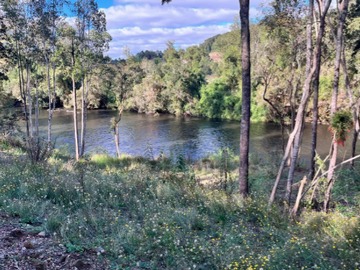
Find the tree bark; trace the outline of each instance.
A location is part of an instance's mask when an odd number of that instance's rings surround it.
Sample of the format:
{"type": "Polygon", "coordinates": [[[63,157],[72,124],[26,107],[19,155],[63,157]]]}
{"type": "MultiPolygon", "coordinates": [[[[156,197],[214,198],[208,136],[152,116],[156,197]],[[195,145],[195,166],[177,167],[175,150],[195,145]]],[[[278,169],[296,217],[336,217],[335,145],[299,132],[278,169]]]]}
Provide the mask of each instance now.
{"type": "Polygon", "coordinates": [[[52,102],[53,97],[51,89],[50,67],[50,65],[49,60],[47,56],[45,56],[46,60],[46,76],[48,91],[48,97],[49,101],[48,108],[48,128],[47,132],[48,137],[47,139],[48,145],[49,147],[51,143],[51,139],[52,119],[52,115],[53,111],[52,102]]]}
{"type": "Polygon", "coordinates": [[[86,85],[85,78],[83,78],[81,97],[81,127],[80,152],[80,156],[81,158],[84,154],[85,148],[85,128],[86,123],[85,118],[86,102],[85,97],[85,89],[86,85]]]}
{"type": "MultiPolygon", "coordinates": [[[[318,116],[318,107],[319,85],[319,79],[321,64],[315,71],[313,83],[313,115],[312,124],[311,147],[310,167],[309,178],[313,179],[315,172],[315,163],[317,143],[317,138],[318,116]]],[[[309,16],[308,18],[311,23],[310,28],[308,34],[308,42],[307,47],[312,46],[312,29],[314,21],[314,0],[309,0],[309,16]],[[310,37],[310,42],[309,40],[310,37]]],[[[315,27],[317,30],[317,23],[315,23],[315,27]]],[[[309,47],[308,50],[309,53],[309,47]]],[[[312,49],[311,52],[312,55],[312,49]]]]}
{"type": "Polygon", "coordinates": [[[35,91],[35,137],[37,141],[38,144],[39,142],[39,102],[38,87],[38,83],[36,80],[35,91]]]}
{"type": "Polygon", "coordinates": [[[242,68],[242,114],[241,119],[240,142],[240,155],[239,178],[239,191],[242,196],[247,196],[249,192],[248,180],[249,168],[249,159],[250,127],[250,120],[251,86],[251,73],[250,50],[250,36],[249,13],[249,0],[239,0],[240,6],[241,35],[241,46],[242,68]]]}
{"type": "Polygon", "coordinates": [[[301,200],[302,196],[302,193],[305,185],[307,181],[307,180],[306,176],[304,176],[300,183],[300,187],[299,188],[298,193],[295,204],[292,210],[291,215],[294,219],[296,217],[301,200]]]}
{"type": "Polygon", "coordinates": [[[28,138],[30,135],[29,124],[28,119],[27,104],[27,100],[26,96],[24,79],[23,72],[23,67],[21,59],[20,48],[20,46],[18,42],[16,40],[16,53],[18,61],[17,60],[18,68],[18,76],[20,93],[24,106],[23,110],[26,124],[26,134],[28,138]]]}
{"type": "Polygon", "coordinates": [[[319,95],[319,85],[320,65],[319,67],[315,73],[315,78],[313,84],[313,112],[312,127],[311,148],[310,166],[309,179],[313,179],[316,170],[315,166],[316,160],[317,136],[318,123],[319,115],[318,105],[319,95]]]}
{"type": "Polygon", "coordinates": [[[75,157],[77,161],[78,161],[80,157],[79,154],[79,149],[78,134],[78,130],[77,111],[77,97],[76,90],[74,69],[75,69],[75,51],[74,45],[72,40],[72,51],[71,55],[72,63],[72,70],[71,77],[72,81],[73,101],[73,113],[74,129],[75,149],[75,157]]]}
{"type": "MultiPolygon", "coordinates": [[[[339,4],[339,21],[337,29],[336,40],[336,52],[335,65],[333,87],[333,91],[331,103],[331,117],[336,113],[337,109],[337,104],[339,88],[339,79],[341,59],[343,48],[343,40],[344,28],[347,14],[348,10],[348,6],[349,0],[344,0],[339,4]]],[[[327,212],[330,204],[331,196],[332,189],[335,181],[334,174],[335,169],[338,150],[338,144],[336,141],[336,134],[334,134],[333,139],[333,146],[332,153],[329,165],[329,169],[327,177],[328,182],[324,202],[324,211],[327,212]]]]}
{"type": "Polygon", "coordinates": [[[294,128],[289,137],[286,149],[272,190],[269,201],[269,206],[273,203],[275,199],[276,193],[286,162],[290,155],[290,151],[294,142],[294,144],[291,162],[287,180],[287,190],[284,199],[289,205],[289,200],[291,196],[291,188],[293,181],[295,168],[298,156],[298,152],[300,148],[301,137],[301,133],[303,125],[304,117],[310,94],[311,82],[317,68],[321,61],[321,49],[323,36],[325,32],[325,18],[331,2],[331,0],[328,0],[325,4],[319,0],[318,3],[322,12],[320,16],[320,27],[316,42],[315,51],[312,61],[313,63],[311,70],[306,79],[303,86],[303,92],[301,100],[297,111],[296,120],[294,128]]]}
{"type": "Polygon", "coordinates": [[[32,113],[32,100],[30,82],[30,68],[29,63],[26,63],[26,92],[28,104],[28,118],[29,128],[30,134],[29,132],[30,138],[33,138],[33,132],[32,113]]]}
{"type": "Polygon", "coordinates": [[[122,104],[119,109],[118,116],[117,118],[113,118],[112,129],[113,127],[114,138],[117,155],[117,156],[119,159],[121,155],[120,150],[120,146],[119,129],[119,124],[121,120],[122,116],[123,108],[122,104]]]}
{"type": "Polygon", "coordinates": [[[56,107],[56,66],[54,62],[52,65],[52,69],[53,85],[53,93],[52,108],[53,108],[51,116],[51,122],[52,120],[53,114],[56,107]]]}
{"type": "MultiPolygon", "coordinates": [[[[343,46],[342,59],[341,63],[343,68],[345,84],[346,90],[348,94],[350,102],[350,107],[352,111],[354,124],[353,133],[351,152],[351,157],[354,157],[356,154],[356,149],[359,133],[360,126],[359,119],[359,115],[360,101],[359,97],[356,102],[354,99],[354,96],[351,88],[350,81],[348,73],[346,60],[345,51],[345,46],[343,46]]],[[[354,168],[355,163],[355,159],[350,162],[351,167],[354,168]]]]}

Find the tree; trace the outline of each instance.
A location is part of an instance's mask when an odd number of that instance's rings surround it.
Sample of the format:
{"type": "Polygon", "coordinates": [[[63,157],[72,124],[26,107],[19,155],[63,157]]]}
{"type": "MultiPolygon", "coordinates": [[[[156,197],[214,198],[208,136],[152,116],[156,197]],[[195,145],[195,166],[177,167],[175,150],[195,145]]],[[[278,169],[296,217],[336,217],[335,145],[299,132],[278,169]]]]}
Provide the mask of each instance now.
{"type": "Polygon", "coordinates": [[[48,147],[51,147],[52,131],[52,119],[56,104],[56,65],[55,58],[58,35],[58,25],[61,20],[60,14],[62,6],[62,1],[54,0],[41,0],[39,1],[34,1],[34,14],[38,19],[34,30],[36,31],[38,38],[39,48],[41,52],[43,60],[41,64],[45,64],[46,70],[46,78],[48,102],[48,124],[47,139],[48,147]],[[52,75],[50,75],[50,69],[52,69],[52,75]]]}
{"type": "Polygon", "coordinates": [[[8,93],[6,93],[3,86],[3,82],[8,79],[7,73],[11,62],[12,52],[11,48],[9,46],[10,42],[10,38],[7,33],[7,28],[4,22],[4,19],[2,15],[0,15],[0,60],[1,58],[0,67],[0,136],[5,136],[9,135],[13,133],[17,130],[16,123],[16,115],[10,110],[12,103],[8,93]]]}
{"type": "MultiPolygon", "coordinates": [[[[291,161],[287,179],[286,191],[284,199],[285,203],[289,206],[292,190],[295,169],[297,162],[301,142],[301,138],[304,121],[305,111],[309,101],[311,86],[316,70],[318,70],[321,63],[321,50],[323,37],[325,33],[325,19],[331,3],[331,0],[319,0],[318,3],[319,18],[320,20],[318,33],[314,53],[311,57],[307,54],[307,60],[312,63],[310,72],[306,76],[303,86],[303,92],[296,116],[296,120],[294,128],[289,137],[287,145],[280,166],[268,204],[272,204],[275,198],[276,192],[286,163],[290,156],[291,149],[293,149],[291,155],[291,161]]],[[[309,34],[307,38],[311,38],[309,34]]]]}
{"type": "Polygon", "coordinates": [[[249,189],[248,184],[249,162],[249,155],[250,133],[250,115],[251,93],[251,74],[250,51],[250,34],[249,11],[249,0],[239,0],[240,4],[240,11],[241,33],[241,47],[242,69],[242,116],[241,120],[240,143],[240,156],[239,179],[239,183],[240,195],[247,196],[249,189]]]}
{"type": "Polygon", "coordinates": [[[80,157],[79,148],[78,124],[77,107],[78,106],[77,99],[77,82],[80,76],[80,70],[78,61],[79,47],[78,41],[75,29],[66,23],[60,27],[59,33],[61,37],[61,42],[58,47],[56,58],[59,62],[60,67],[65,78],[71,80],[71,85],[70,87],[72,92],[73,112],[74,133],[75,153],[75,157],[78,161],[80,157]]]}
{"type": "MultiPolygon", "coordinates": [[[[344,30],[348,8],[349,0],[343,0],[338,3],[338,10],[339,14],[337,30],[336,37],[336,52],[335,65],[333,87],[333,92],[331,102],[331,110],[330,112],[333,122],[335,114],[338,110],[337,102],[338,98],[339,86],[339,82],[341,59],[343,54],[344,38],[344,30]]],[[[334,174],[338,150],[339,141],[338,138],[339,134],[334,131],[332,146],[331,156],[327,178],[328,181],[325,196],[324,205],[324,209],[325,213],[328,210],[330,201],[331,193],[335,181],[334,174]]]]}
{"type": "MultiPolygon", "coordinates": [[[[249,165],[249,153],[250,131],[250,121],[251,87],[251,73],[250,50],[250,33],[249,10],[249,0],[239,0],[240,6],[241,37],[241,47],[242,69],[242,113],[241,120],[240,143],[240,155],[239,178],[239,188],[241,196],[247,196],[249,191],[248,183],[249,165]]],[[[162,0],[162,4],[171,2],[171,0],[162,0]]]]}
{"type": "MultiPolygon", "coordinates": [[[[343,50],[342,63],[342,67],[344,72],[344,76],[345,84],[347,91],[349,97],[351,110],[352,110],[354,126],[353,131],[351,157],[355,157],[360,128],[360,99],[359,95],[356,95],[357,91],[355,90],[354,83],[350,84],[350,79],[356,82],[356,78],[354,78],[359,72],[359,68],[357,68],[359,60],[360,53],[360,0],[356,0],[349,2],[349,12],[348,16],[349,22],[347,26],[345,39],[349,42],[348,50],[344,46],[343,50]],[[349,61],[347,61],[346,56],[347,58],[346,51],[348,51],[351,57],[348,56],[349,61]]],[[[355,160],[350,161],[353,168],[355,160]]]]}
{"type": "Polygon", "coordinates": [[[139,63],[135,61],[135,58],[129,55],[128,61],[121,62],[114,64],[107,64],[104,76],[108,87],[114,95],[114,101],[117,111],[117,116],[111,119],[111,130],[113,131],[115,147],[118,158],[121,156],[120,145],[120,140],[119,125],[121,121],[123,112],[126,107],[126,102],[128,102],[129,96],[129,92],[131,92],[135,83],[140,83],[143,76],[139,63]]]}
{"type": "Polygon", "coordinates": [[[44,27],[43,21],[47,21],[47,16],[44,16],[43,10],[46,9],[46,1],[41,0],[37,1],[3,1],[1,7],[6,21],[6,25],[10,28],[8,32],[11,36],[11,43],[13,47],[14,55],[14,59],[16,62],[18,77],[18,84],[23,105],[26,124],[26,150],[32,162],[37,162],[44,159],[48,155],[50,147],[45,147],[41,140],[39,133],[39,85],[43,79],[41,67],[42,63],[42,56],[46,49],[44,38],[48,33],[44,27]]]}
{"type": "Polygon", "coordinates": [[[91,71],[93,70],[95,65],[101,61],[103,52],[108,49],[108,43],[111,39],[110,35],[106,32],[106,20],[104,11],[99,11],[97,3],[93,0],[78,0],[74,3],[76,18],[76,23],[77,37],[79,44],[79,64],[81,72],[81,79],[82,83],[81,94],[81,127],[79,157],[83,156],[85,152],[85,143],[86,129],[87,111],[89,88],[89,83],[91,75],[91,71]]]}

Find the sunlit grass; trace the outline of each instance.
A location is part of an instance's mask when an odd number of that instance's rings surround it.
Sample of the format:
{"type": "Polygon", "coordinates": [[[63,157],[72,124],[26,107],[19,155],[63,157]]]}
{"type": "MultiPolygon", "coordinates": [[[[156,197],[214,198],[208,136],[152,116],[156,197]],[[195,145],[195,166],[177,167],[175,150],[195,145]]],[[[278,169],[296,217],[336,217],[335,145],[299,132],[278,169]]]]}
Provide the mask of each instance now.
{"type": "MultiPolygon", "coordinates": [[[[255,196],[247,199],[242,199],[235,190],[227,190],[199,185],[196,172],[190,166],[180,167],[166,159],[153,161],[125,156],[118,159],[104,155],[95,155],[77,164],[70,159],[54,158],[46,164],[34,165],[23,162],[14,163],[0,169],[0,209],[14,216],[19,217],[22,222],[39,226],[58,239],[66,246],[69,252],[80,252],[87,249],[103,248],[106,252],[102,255],[111,259],[115,269],[133,268],[148,269],[329,269],[359,269],[360,247],[359,216],[335,212],[327,215],[310,211],[303,213],[299,222],[292,222],[275,206],[269,210],[267,206],[265,189],[273,179],[265,165],[258,169],[252,167],[251,184],[255,196]]],[[[220,173],[221,157],[213,157],[215,173],[220,173]]],[[[236,185],[236,178],[230,180],[236,185]]],[[[234,164],[238,161],[233,157],[234,164]]]]}

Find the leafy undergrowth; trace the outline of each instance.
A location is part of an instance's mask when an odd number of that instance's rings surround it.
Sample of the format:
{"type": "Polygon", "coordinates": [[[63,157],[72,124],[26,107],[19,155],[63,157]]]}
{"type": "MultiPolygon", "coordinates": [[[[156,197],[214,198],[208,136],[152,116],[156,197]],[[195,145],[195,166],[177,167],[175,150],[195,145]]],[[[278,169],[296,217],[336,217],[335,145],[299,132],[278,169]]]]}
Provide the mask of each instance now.
{"type": "Polygon", "coordinates": [[[299,222],[292,222],[275,207],[269,210],[262,188],[267,184],[265,169],[258,171],[258,179],[255,170],[252,176],[254,196],[245,200],[238,196],[236,190],[230,192],[199,185],[194,170],[187,166],[171,165],[168,160],[150,161],[126,157],[116,160],[104,156],[77,163],[55,155],[46,164],[32,165],[20,160],[0,168],[0,210],[18,219],[25,224],[35,224],[57,241],[61,242],[68,252],[83,252],[100,249],[99,258],[103,257],[110,262],[107,269],[360,269],[360,230],[359,217],[355,214],[360,208],[355,205],[351,212],[343,213],[341,209],[329,214],[308,211],[304,211],[299,222]]]}

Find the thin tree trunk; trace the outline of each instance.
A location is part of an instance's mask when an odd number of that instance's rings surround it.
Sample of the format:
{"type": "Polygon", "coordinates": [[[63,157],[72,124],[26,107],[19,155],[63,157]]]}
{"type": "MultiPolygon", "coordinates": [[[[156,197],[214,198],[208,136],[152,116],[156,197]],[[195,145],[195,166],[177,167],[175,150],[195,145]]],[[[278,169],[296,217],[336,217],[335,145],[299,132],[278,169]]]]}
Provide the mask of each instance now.
{"type": "Polygon", "coordinates": [[[119,108],[118,117],[119,118],[114,118],[113,121],[112,125],[113,129],[115,145],[117,154],[117,156],[119,159],[121,155],[120,150],[120,145],[119,124],[121,120],[122,116],[123,108],[122,104],[119,108]]]}
{"type": "Polygon", "coordinates": [[[305,185],[307,181],[307,180],[306,176],[304,176],[300,183],[300,187],[299,188],[297,198],[294,206],[292,210],[291,215],[293,218],[296,217],[301,200],[302,196],[302,193],[305,185]]]}
{"type": "Polygon", "coordinates": [[[321,66],[320,64],[315,73],[313,85],[313,109],[312,130],[311,150],[310,169],[309,178],[312,179],[314,177],[316,169],[315,168],[315,163],[317,143],[317,133],[319,114],[318,106],[319,94],[319,79],[321,66]]]}
{"type": "MultiPolygon", "coordinates": [[[[284,199],[288,206],[290,206],[290,201],[292,192],[292,188],[295,170],[300,149],[302,134],[304,119],[304,112],[299,124],[297,134],[296,132],[295,137],[291,155],[291,161],[287,179],[286,190],[285,194],[284,199]]],[[[305,108],[304,111],[305,113],[305,108]]]]}
{"type": "MultiPolygon", "coordinates": [[[[356,147],[359,134],[360,125],[359,120],[359,115],[360,99],[358,99],[355,103],[354,98],[354,96],[350,85],[350,81],[348,73],[346,60],[345,51],[345,46],[343,46],[342,58],[341,62],[344,74],[345,85],[350,101],[350,106],[352,111],[354,124],[353,133],[351,152],[351,157],[354,157],[356,154],[356,147]]],[[[350,163],[351,167],[354,168],[355,160],[352,160],[350,163]]]]}
{"type": "MultiPolygon", "coordinates": [[[[359,113],[360,105],[360,99],[358,99],[358,101],[352,106],[356,108],[353,109],[353,116],[354,126],[353,133],[352,144],[351,157],[354,157],[356,154],[356,148],[359,135],[360,125],[359,113]]],[[[352,160],[351,163],[350,162],[352,168],[354,168],[355,163],[355,160],[352,160]]]]}
{"type": "Polygon", "coordinates": [[[81,152],[80,156],[83,156],[85,152],[85,148],[86,142],[85,138],[86,136],[87,116],[87,107],[89,88],[89,77],[87,76],[86,75],[83,81],[84,85],[83,88],[84,89],[85,86],[85,91],[83,90],[82,95],[82,117],[81,136],[81,152]]]}
{"type": "Polygon", "coordinates": [[[33,138],[33,130],[32,113],[32,100],[30,82],[30,70],[29,63],[26,63],[26,90],[28,105],[28,118],[30,134],[30,138],[33,138]]]}
{"type": "MultiPolygon", "coordinates": [[[[289,204],[289,199],[291,195],[291,188],[293,181],[295,166],[297,161],[298,155],[298,151],[300,147],[300,136],[303,125],[304,116],[310,95],[311,82],[317,68],[321,61],[321,53],[322,39],[325,32],[325,17],[330,6],[331,0],[328,0],[322,10],[323,12],[320,17],[320,26],[319,33],[317,37],[315,52],[313,56],[313,64],[311,70],[304,83],[302,97],[299,105],[294,128],[289,137],[286,149],[272,190],[269,201],[269,206],[273,203],[275,199],[277,189],[286,163],[290,155],[290,151],[294,142],[294,147],[292,156],[291,165],[289,171],[287,182],[287,191],[285,195],[285,199],[289,204]]],[[[322,2],[317,2],[321,5],[322,2]]]]}
{"type": "MultiPolygon", "coordinates": [[[[319,82],[318,77],[319,79],[320,69],[321,65],[319,65],[315,72],[314,76],[313,89],[313,112],[312,127],[311,148],[310,169],[309,178],[312,179],[315,173],[315,162],[317,142],[317,137],[318,115],[318,92],[319,82]]],[[[307,27],[307,53],[311,58],[312,54],[312,48],[313,44],[312,39],[312,29],[314,21],[313,19],[314,11],[314,0],[309,0],[309,13],[308,17],[309,23],[307,27]]],[[[306,69],[306,74],[309,74],[311,66],[309,65],[306,69]]]]}
{"type": "Polygon", "coordinates": [[[34,137],[31,141],[30,143],[32,144],[31,149],[32,153],[31,154],[32,158],[32,162],[37,162],[40,160],[41,150],[39,132],[39,103],[38,88],[37,81],[35,81],[35,106],[34,110],[35,116],[35,133],[34,137]]]}
{"type": "Polygon", "coordinates": [[[81,131],[80,156],[81,158],[84,154],[85,142],[85,109],[86,105],[85,96],[85,78],[83,78],[82,84],[81,101],[81,131]]]}
{"type": "Polygon", "coordinates": [[[75,146],[75,150],[76,160],[79,160],[79,150],[78,135],[78,131],[77,112],[77,98],[76,91],[74,74],[72,74],[72,79],[73,97],[73,112],[74,130],[75,146]]]}
{"type": "Polygon", "coordinates": [[[308,16],[307,27],[306,32],[307,30],[307,42],[306,59],[308,59],[306,62],[306,77],[309,76],[309,75],[311,71],[311,64],[312,64],[310,59],[312,59],[313,49],[313,33],[312,29],[313,25],[313,16],[314,4],[314,0],[309,0],[309,5],[308,16]]]}
{"type": "Polygon", "coordinates": [[[241,119],[240,142],[240,155],[239,178],[239,188],[241,196],[247,196],[249,192],[248,182],[249,166],[249,154],[250,132],[250,113],[251,91],[251,73],[250,50],[250,36],[249,13],[249,0],[239,0],[240,4],[241,37],[241,45],[242,51],[241,50],[242,63],[242,114],[241,119]]]}
{"type": "Polygon", "coordinates": [[[29,124],[28,120],[27,105],[27,100],[25,90],[25,86],[23,74],[23,68],[21,59],[20,48],[20,47],[17,41],[16,44],[16,52],[18,60],[18,72],[19,87],[20,93],[24,106],[23,111],[25,119],[26,125],[26,134],[28,138],[30,135],[29,124]]]}
{"type": "MultiPolygon", "coordinates": [[[[348,4],[349,0],[343,0],[339,5],[339,22],[337,30],[336,43],[336,51],[335,66],[333,87],[333,91],[331,103],[331,117],[336,113],[337,109],[337,105],[339,86],[339,80],[341,59],[343,48],[343,41],[344,41],[343,37],[345,22],[347,14],[348,8],[348,4]]],[[[336,134],[334,134],[333,139],[334,143],[333,144],[333,149],[332,154],[329,165],[329,171],[327,177],[328,182],[324,202],[324,211],[327,212],[330,204],[331,196],[332,189],[335,181],[334,174],[335,169],[338,150],[338,144],[336,141],[336,134]]]]}
{"type": "Polygon", "coordinates": [[[37,142],[38,144],[39,142],[39,104],[38,87],[38,83],[36,80],[35,91],[35,135],[37,142]]]}
{"type": "Polygon", "coordinates": [[[52,111],[51,118],[53,117],[53,113],[56,107],[56,66],[54,63],[52,68],[53,70],[53,95],[52,106],[53,110],[52,111]]]}
{"type": "Polygon", "coordinates": [[[120,158],[121,155],[120,151],[120,147],[119,142],[120,144],[119,131],[119,124],[117,123],[114,130],[115,131],[115,135],[114,135],[116,150],[118,159],[119,158],[120,158]]]}
{"type": "Polygon", "coordinates": [[[47,56],[45,56],[46,60],[46,76],[48,91],[48,97],[49,101],[48,108],[48,133],[47,131],[48,139],[47,137],[48,146],[52,145],[51,144],[51,139],[52,131],[51,133],[52,125],[52,120],[53,108],[52,104],[53,100],[53,95],[51,89],[50,67],[50,65],[49,60],[47,56]]]}
{"type": "Polygon", "coordinates": [[[74,45],[72,40],[72,51],[71,55],[72,59],[72,70],[71,77],[72,81],[73,101],[73,113],[74,129],[75,149],[75,156],[77,161],[78,161],[80,157],[79,154],[78,129],[77,112],[77,98],[75,80],[74,70],[75,66],[75,50],[74,45]]]}

